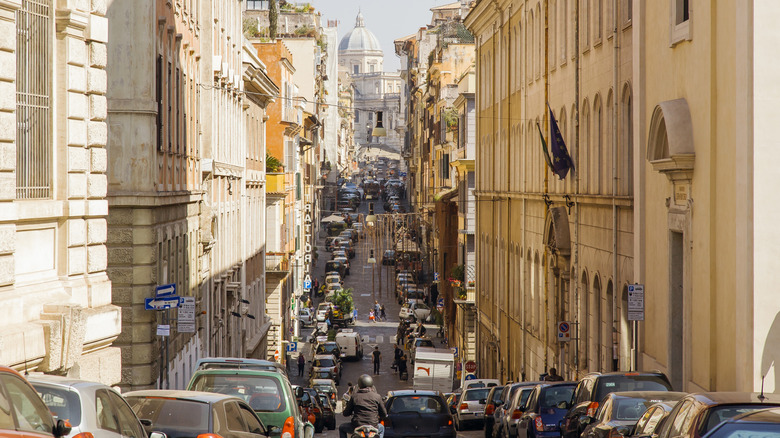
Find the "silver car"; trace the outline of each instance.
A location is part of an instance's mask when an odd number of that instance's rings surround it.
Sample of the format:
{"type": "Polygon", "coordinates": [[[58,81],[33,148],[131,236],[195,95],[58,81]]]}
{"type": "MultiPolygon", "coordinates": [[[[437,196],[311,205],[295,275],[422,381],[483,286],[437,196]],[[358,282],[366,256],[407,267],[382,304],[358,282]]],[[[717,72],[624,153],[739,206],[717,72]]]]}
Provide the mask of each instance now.
{"type": "MultiPolygon", "coordinates": [[[[95,436],[111,438],[146,438],[147,435],[141,423],[131,408],[118,392],[110,387],[100,383],[49,375],[35,374],[28,376],[28,381],[32,384],[56,419],[68,419],[73,429],[66,437],[73,437],[85,432],[89,432],[95,436]]],[[[165,437],[162,433],[153,432],[150,437],[155,438],[165,437]]]]}
{"type": "Polygon", "coordinates": [[[516,384],[518,387],[507,402],[508,404],[505,410],[502,422],[501,437],[506,438],[517,437],[517,426],[522,416],[528,397],[536,386],[544,382],[536,381],[538,382],[523,382],[516,384]]]}
{"type": "Polygon", "coordinates": [[[468,389],[464,391],[457,406],[455,416],[455,425],[457,430],[463,430],[469,426],[477,426],[482,427],[484,423],[485,400],[491,388],[487,387],[468,389]]]}

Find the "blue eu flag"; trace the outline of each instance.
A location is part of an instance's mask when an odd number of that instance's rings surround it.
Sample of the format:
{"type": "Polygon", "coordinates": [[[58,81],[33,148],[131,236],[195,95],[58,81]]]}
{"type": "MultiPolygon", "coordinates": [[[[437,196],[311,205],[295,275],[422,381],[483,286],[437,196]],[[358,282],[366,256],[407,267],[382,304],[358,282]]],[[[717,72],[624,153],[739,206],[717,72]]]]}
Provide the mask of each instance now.
{"type": "Polygon", "coordinates": [[[547,105],[550,112],[550,118],[551,122],[550,127],[551,131],[550,142],[550,151],[552,155],[552,166],[554,173],[558,175],[559,179],[563,180],[567,175],[570,169],[574,173],[575,166],[566,146],[559,128],[552,111],[547,105]]]}

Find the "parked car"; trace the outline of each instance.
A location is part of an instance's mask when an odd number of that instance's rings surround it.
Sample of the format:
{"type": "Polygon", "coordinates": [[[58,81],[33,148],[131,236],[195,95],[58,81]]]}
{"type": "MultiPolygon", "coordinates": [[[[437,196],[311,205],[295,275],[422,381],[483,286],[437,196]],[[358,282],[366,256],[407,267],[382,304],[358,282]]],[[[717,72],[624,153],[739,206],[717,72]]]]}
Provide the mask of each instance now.
{"type": "Polygon", "coordinates": [[[491,389],[486,398],[486,401],[484,417],[484,425],[485,423],[484,432],[485,438],[492,438],[493,434],[493,426],[495,422],[494,416],[496,409],[496,407],[501,405],[503,401],[500,397],[505,387],[503,386],[496,386],[491,389]]]}
{"type": "Polygon", "coordinates": [[[268,371],[273,371],[282,373],[286,375],[286,368],[278,362],[260,359],[225,357],[208,357],[199,359],[196,363],[195,370],[225,369],[242,369],[268,371]]]}
{"type": "Polygon", "coordinates": [[[338,393],[335,382],[329,379],[315,379],[311,381],[311,387],[315,389],[318,392],[326,395],[331,401],[335,403],[337,399],[338,393]]]}
{"type": "Polygon", "coordinates": [[[657,438],[658,434],[657,433],[678,401],[670,401],[657,403],[648,408],[638,421],[631,438],[657,438]]]}
{"type": "Polygon", "coordinates": [[[337,375],[335,369],[320,369],[316,370],[310,370],[309,385],[311,385],[312,380],[323,379],[337,380],[337,375]]]}
{"type": "Polygon", "coordinates": [[[666,401],[676,401],[682,398],[686,393],[666,391],[630,391],[626,392],[612,392],[603,399],[595,417],[585,416],[580,417],[579,422],[586,426],[581,438],[611,438],[615,436],[630,436],[637,422],[648,408],[656,403],[666,401]]]}
{"type": "Polygon", "coordinates": [[[749,412],[735,417],[730,418],[720,423],[711,430],[706,436],[706,438],[734,438],[741,437],[772,438],[777,437],[780,430],[780,408],[769,408],[749,412]]]}
{"type": "Polygon", "coordinates": [[[301,326],[305,327],[313,325],[315,320],[313,313],[309,308],[305,307],[301,307],[299,310],[298,317],[301,326]]]}
{"type": "Polygon", "coordinates": [[[542,382],[534,381],[529,382],[520,382],[507,385],[509,388],[506,398],[505,406],[502,409],[502,415],[497,421],[494,427],[496,437],[509,438],[515,438],[517,434],[516,426],[522,417],[528,398],[535,387],[542,382]]]}
{"type": "Polygon", "coordinates": [[[445,399],[447,403],[450,413],[454,416],[456,412],[461,393],[449,393],[445,394],[445,399]]]}
{"type": "Polygon", "coordinates": [[[464,390],[454,417],[457,430],[463,430],[470,426],[477,426],[481,427],[484,423],[484,409],[485,405],[484,401],[490,391],[490,388],[485,387],[464,390]]]}
{"type": "Polygon", "coordinates": [[[743,392],[709,392],[689,394],[682,398],[671,412],[668,419],[658,431],[658,438],[701,438],[721,422],[735,416],[747,413],[755,410],[780,406],[780,395],[774,394],[766,394],[743,392]]]}
{"type": "Polygon", "coordinates": [[[287,377],[277,372],[240,369],[236,370],[222,369],[218,370],[196,370],[190,380],[187,390],[213,392],[238,396],[247,402],[267,428],[275,427],[279,429],[277,434],[272,432],[272,436],[277,437],[282,435],[286,438],[304,438],[304,422],[299,414],[295,395],[287,377]]]}
{"type": "Polygon", "coordinates": [[[319,354],[315,355],[312,361],[312,373],[319,370],[332,370],[335,376],[335,381],[337,385],[340,383],[341,369],[339,361],[331,354],[319,354]]]}
{"type": "Polygon", "coordinates": [[[7,437],[31,438],[54,437],[59,438],[68,436],[71,431],[71,427],[68,423],[66,418],[53,418],[52,414],[47,406],[30,383],[16,371],[8,367],[0,366],[0,394],[2,394],[2,406],[0,418],[0,435],[7,437]]]}
{"type": "Polygon", "coordinates": [[[390,391],[387,395],[386,405],[388,416],[385,420],[385,438],[418,437],[455,438],[456,434],[452,416],[447,407],[447,403],[438,391],[425,391],[403,390],[401,391],[390,391]]]}
{"type": "Polygon", "coordinates": [[[410,350],[410,357],[411,363],[414,363],[415,358],[418,347],[423,347],[436,348],[433,342],[430,338],[424,337],[417,337],[412,340],[409,350],[410,350]]]}
{"type": "Polygon", "coordinates": [[[344,278],[346,274],[346,266],[338,261],[332,260],[326,262],[325,267],[326,272],[334,271],[338,272],[339,276],[342,278],[344,278]]]}
{"type": "Polygon", "coordinates": [[[382,265],[390,266],[395,265],[395,251],[393,250],[385,250],[382,257],[382,265]]]}
{"type": "Polygon", "coordinates": [[[558,383],[538,384],[531,391],[522,407],[522,416],[510,429],[510,435],[520,438],[554,438],[560,436],[560,428],[559,423],[566,413],[576,386],[576,382],[562,382],[558,383]]]}
{"type": "Polygon", "coordinates": [[[326,285],[337,284],[341,285],[343,282],[342,278],[337,274],[337,273],[333,272],[332,273],[328,273],[325,278],[324,284],[326,285]]]}
{"type": "Polygon", "coordinates": [[[660,372],[613,372],[611,373],[590,373],[583,377],[578,383],[573,399],[573,404],[562,421],[562,427],[561,434],[562,438],[580,438],[585,426],[580,423],[579,418],[584,415],[594,417],[600,403],[609,393],[621,391],[672,391],[672,387],[666,375],[660,372]]]}
{"type": "Polygon", "coordinates": [[[345,267],[345,275],[349,275],[350,273],[350,265],[347,257],[340,256],[333,259],[333,261],[342,263],[345,267]]]}
{"type": "MultiPolygon", "coordinates": [[[[238,436],[255,437],[280,435],[282,431],[278,426],[266,427],[249,405],[240,398],[224,394],[195,391],[169,390],[142,390],[125,393],[125,398],[136,414],[149,428],[165,433],[168,438],[178,438],[200,436],[211,434],[224,437],[238,436]]],[[[313,428],[310,424],[311,431],[308,436],[313,435],[313,428]]]]}
{"type": "Polygon", "coordinates": [[[333,306],[333,304],[329,302],[322,302],[317,306],[316,317],[317,322],[325,322],[327,319],[329,311],[333,306]]]}
{"type": "Polygon", "coordinates": [[[336,341],[327,341],[318,343],[315,349],[315,355],[326,354],[330,354],[340,361],[341,361],[341,352],[340,347],[336,341]]]}
{"type": "MultiPolygon", "coordinates": [[[[492,417],[493,417],[492,422],[493,424],[490,437],[487,438],[498,438],[502,436],[501,428],[506,409],[512,403],[509,395],[512,384],[511,382],[503,386],[495,386],[492,388],[501,388],[497,396],[495,408],[492,417]]],[[[487,411],[487,404],[486,409],[487,411]]]]}
{"type": "Polygon", "coordinates": [[[323,414],[325,425],[329,430],[334,430],[336,427],[335,401],[331,400],[328,396],[322,393],[318,393],[315,389],[314,391],[317,397],[320,402],[323,409],[323,414]]]}
{"type": "Polygon", "coordinates": [[[142,425],[131,408],[118,392],[104,384],[59,376],[40,374],[31,374],[28,379],[54,416],[59,419],[65,419],[71,424],[71,431],[66,436],[70,438],[76,436],[83,437],[82,432],[109,438],[125,438],[130,437],[143,438],[147,435],[142,425]]]}

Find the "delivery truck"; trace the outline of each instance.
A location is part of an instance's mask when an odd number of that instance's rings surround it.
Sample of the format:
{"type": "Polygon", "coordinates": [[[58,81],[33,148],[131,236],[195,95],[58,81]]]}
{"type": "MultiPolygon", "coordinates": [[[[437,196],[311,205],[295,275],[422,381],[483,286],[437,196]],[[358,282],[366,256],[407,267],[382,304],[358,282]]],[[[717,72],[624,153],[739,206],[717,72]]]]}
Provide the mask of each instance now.
{"type": "Polygon", "coordinates": [[[455,361],[453,352],[449,349],[444,349],[425,347],[417,347],[415,355],[415,361],[412,366],[413,370],[413,389],[418,390],[431,390],[446,393],[452,392],[455,367],[455,361]]]}

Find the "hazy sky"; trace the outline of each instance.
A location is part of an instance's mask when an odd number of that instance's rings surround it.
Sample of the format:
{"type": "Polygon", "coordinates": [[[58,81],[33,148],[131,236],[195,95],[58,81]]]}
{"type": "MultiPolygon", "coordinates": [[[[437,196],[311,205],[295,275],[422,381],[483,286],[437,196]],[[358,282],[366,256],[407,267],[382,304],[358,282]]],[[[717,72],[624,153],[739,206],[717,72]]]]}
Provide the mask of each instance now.
{"type": "Polygon", "coordinates": [[[456,0],[396,0],[392,1],[374,0],[296,0],[296,3],[309,3],[322,13],[323,17],[322,25],[327,26],[327,20],[339,20],[338,32],[340,41],[343,35],[355,27],[355,19],[360,8],[364,16],[366,27],[376,35],[385,54],[384,63],[384,71],[394,71],[400,68],[400,59],[395,55],[393,41],[398,38],[411,34],[421,27],[425,26],[431,22],[431,15],[430,8],[454,2],[456,0]]]}

